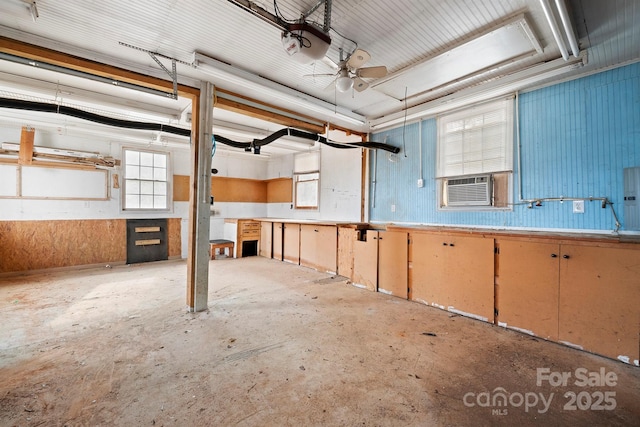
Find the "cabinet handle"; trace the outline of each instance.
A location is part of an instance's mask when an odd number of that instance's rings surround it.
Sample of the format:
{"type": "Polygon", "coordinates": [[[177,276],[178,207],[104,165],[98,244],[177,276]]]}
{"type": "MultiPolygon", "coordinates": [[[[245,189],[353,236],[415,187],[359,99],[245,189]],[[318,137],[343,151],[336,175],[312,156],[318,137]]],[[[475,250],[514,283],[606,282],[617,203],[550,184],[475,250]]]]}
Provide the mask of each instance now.
{"type": "Polygon", "coordinates": [[[553,253],[551,255],[552,258],[556,258],[557,256],[557,254],[553,253]]]}
{"type": "Polygon", "coordinates": [[[563,258],[565,259],[569,259],[570,257],[570,256],[565,254],[564,256],[563,254],[563,258]]]}
{"type": "Polygon", "coordinates": [[[452,243],[450,243],[449,246],[454,247],[452,246],[456,246],[452,243]]]}
{"type": "Polygon", "coordinates": [[[443,242],[443,246],[447,246],[448,244],[445,242],[443,242]]]}
{"type": "Polygon", "coordinates": [[[319,232],[319,230],[318,229],[314,229],[314,232],[319,232]]]}
{"type": "Polygon", "coordinates": [[[381,240],[384,238],[380,237],[377,239],[381,240]]]}

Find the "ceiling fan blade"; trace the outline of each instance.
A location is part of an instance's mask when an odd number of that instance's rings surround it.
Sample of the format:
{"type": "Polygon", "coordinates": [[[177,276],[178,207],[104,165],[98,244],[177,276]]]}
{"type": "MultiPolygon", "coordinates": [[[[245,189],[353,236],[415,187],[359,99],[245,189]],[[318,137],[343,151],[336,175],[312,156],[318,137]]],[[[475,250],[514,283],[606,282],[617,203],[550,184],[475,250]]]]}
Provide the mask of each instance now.
{"type": "Polygon", "coordinates": [[[359,77],[355,77],[354,79],[353,77],[353,87],[356,91],[361,92],[365,90],[369,85],[369,84],[360,78],[359,77]]]}
{"type": "Polygon", "coordinates": [[[356,49],[350,56],[347,62],[347,66],[351,69],[356,69],[362,66],[371,59],[371,55],[367,52],[361,49],[356,49]]]}
{"type": "Polygon", "coordinates": [[[371,78],[379,78],[383,77],[387,75],[387,68],[384,66],[376,66],[370,67],[360,68],[356,70],[356,74],[358,77],[371,78]]]}

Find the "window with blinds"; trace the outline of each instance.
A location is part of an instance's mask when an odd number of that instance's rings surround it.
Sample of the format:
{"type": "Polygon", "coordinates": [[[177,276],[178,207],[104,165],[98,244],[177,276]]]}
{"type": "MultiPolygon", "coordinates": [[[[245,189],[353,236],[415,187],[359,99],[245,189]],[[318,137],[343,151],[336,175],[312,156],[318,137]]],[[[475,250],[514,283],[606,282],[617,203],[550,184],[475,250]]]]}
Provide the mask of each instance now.
{"type": "Polygon", "coordinates": [[[511,171],[513,160],[513,100],[509,99],[486,104],[438,118],[438,177],[443,178],[486,173],[511,171]]]}
{"type": "Polygon", "coordinates": [[[485,104],[447,115],[438,118],[438,141],[437,176],[440,180],[440,207],[507,207],[510,190],[504,186],[510,183],[509,177],[513,167],[513,138],[514,134],[513,99],[508,99],[485,104]],[[493,185],[496,180],[500,182],[499,186],[493,185]]]}

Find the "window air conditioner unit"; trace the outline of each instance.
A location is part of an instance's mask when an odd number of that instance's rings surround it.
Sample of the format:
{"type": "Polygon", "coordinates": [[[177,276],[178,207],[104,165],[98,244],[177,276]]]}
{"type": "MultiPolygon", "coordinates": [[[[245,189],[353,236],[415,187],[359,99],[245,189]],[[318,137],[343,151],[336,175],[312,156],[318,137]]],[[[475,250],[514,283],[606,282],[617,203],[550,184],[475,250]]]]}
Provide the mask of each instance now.
{"type": "Polygon", "coordinates": [[[491,206],[491,175],[480,175],[482,176],[448,179],[446,183],[447,187],[447,206],[491,206]]]}

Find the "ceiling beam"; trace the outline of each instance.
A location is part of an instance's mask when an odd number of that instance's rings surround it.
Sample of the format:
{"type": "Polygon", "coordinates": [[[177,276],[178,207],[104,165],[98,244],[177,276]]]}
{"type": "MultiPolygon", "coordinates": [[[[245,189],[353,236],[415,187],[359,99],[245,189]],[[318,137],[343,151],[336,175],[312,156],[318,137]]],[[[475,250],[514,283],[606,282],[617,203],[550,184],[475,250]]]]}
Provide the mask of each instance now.
{"type": "MultiPolygon", "coordinates": [[[[141,74],[121,68],[82,58],[47,48],[0,36],[0,52],[69,69],[80,72],[124,82],[166,92],[170,95],[173,93],[173,82],[154,77],[141,74]]],[[[185,85],[178,85],[178,95],[188,97],[196,96],[199,90],[185,85]]]]}
{"type": "Polygon", "coordinates": [[[229,91],[224,89],[216,88],[214,95],[214,107],[246,115],[255,118],[282,125],[288,127],[292,127],[316,133],[323,134],[325,131],[325,125],[313,117],[307,116],[291,110],[286,109],[229,91]]]}

